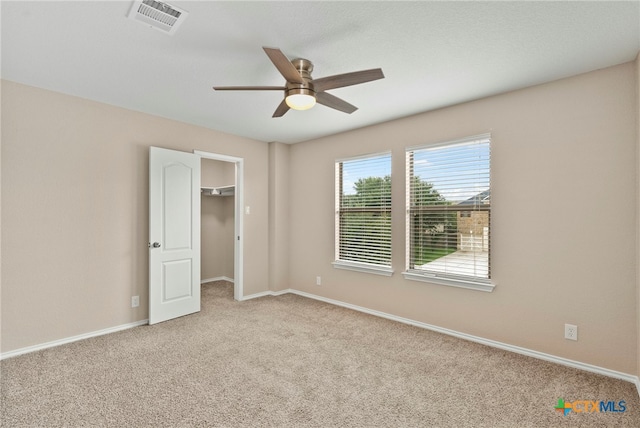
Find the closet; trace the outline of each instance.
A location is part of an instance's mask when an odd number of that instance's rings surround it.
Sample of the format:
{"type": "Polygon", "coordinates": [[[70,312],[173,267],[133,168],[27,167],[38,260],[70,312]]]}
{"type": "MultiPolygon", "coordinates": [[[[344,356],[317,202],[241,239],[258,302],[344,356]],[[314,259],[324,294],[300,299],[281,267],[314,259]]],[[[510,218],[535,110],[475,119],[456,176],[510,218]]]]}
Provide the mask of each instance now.
{"type": "Polygon", "coordinates": [[[203,283],[218,280],[234,281],[234,263],[235,189],[235,163],[203,158],[201,166],[201,278],[203,283]]]}

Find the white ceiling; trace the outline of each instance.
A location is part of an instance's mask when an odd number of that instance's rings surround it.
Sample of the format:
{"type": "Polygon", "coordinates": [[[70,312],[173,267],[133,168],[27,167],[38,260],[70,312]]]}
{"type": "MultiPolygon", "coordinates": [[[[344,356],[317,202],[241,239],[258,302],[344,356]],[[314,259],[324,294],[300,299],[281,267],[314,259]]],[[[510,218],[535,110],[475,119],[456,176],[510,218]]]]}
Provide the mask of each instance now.
{"type": "Polygon", "coordinates": [[[640,49],[640,2],[457,2],[393,2],[221,2],[168,0],[169,4],[185,9],[190,15],[174,35],[167,35],[126,18],[133,1],[1,2],[1,78],[269,142],[295,143],[549,81],[633,60],[640,49]],[[350,115],[319,105],[308,111],[289,111],[283,118],[271,118],[283,95],[279,91],[259,92],[213,92],[212,85],[281,85],[285,83],[261,47],[279,47],[289,58],[302,57],[314,62],[314,78],[372,68],[382,68],[386,79],[328,91],[360,108],[350,115]]]}

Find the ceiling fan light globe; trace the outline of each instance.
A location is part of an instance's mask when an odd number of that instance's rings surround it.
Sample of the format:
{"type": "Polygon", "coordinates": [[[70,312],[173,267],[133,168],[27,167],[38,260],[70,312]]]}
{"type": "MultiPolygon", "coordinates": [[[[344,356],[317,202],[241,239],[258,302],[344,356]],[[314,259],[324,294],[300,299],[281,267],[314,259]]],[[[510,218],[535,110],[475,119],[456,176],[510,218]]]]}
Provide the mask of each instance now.
{"type": "Polygon", "coordinates": [[[307,110],[313,107],[316,103],[316,99],[313,95],[305,94],[292,94],[287,96],[285,100],[287,105],[292,109],[297,110],[307,110]]]}

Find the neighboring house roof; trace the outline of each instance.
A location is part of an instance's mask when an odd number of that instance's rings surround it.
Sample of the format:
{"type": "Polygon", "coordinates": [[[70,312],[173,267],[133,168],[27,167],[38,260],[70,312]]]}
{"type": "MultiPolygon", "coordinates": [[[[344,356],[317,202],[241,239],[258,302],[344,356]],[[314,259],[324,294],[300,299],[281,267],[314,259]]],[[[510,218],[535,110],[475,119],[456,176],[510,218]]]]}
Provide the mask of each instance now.
{"type": "Polygon", "coordinates": [[[490,197],[491,193],[490,189],[488,189],[470,198],[459,203],[458,205],[479,205],[486,204],[490,203],[490,197]]]}

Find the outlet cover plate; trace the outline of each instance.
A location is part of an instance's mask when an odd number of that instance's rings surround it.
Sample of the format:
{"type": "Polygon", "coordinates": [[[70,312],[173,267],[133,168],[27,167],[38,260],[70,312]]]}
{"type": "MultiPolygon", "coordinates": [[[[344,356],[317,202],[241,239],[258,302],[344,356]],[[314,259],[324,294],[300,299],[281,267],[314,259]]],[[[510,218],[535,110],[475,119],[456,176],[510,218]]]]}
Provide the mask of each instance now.
{"type": "Polygon", "coordinates": [[[565,324],[565,339],[578,341],[578,329],[577,325],[565,324]]]}

